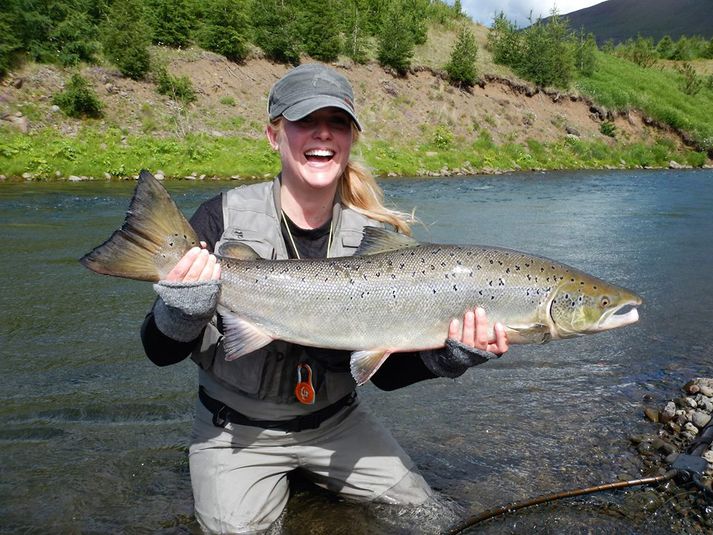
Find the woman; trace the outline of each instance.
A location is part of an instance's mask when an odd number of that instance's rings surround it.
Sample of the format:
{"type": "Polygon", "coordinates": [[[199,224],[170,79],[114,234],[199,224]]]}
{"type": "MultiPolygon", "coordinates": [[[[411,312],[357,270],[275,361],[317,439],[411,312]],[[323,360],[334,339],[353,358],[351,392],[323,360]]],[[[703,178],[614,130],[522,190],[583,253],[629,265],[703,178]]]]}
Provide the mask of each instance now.
{"type": "MultiPolygon", "coordinates": [[[[403,504],[422,504],[433,493],[391,435],[365,411],[356,398],[355,383],[348,371],[348,352],[296,346],[279,340],[247,356],[229,362],[224,359],[221,340],[221,317],[215,313],[219,291],[220,266],[211,252],[225,240],[245,241],[263,258],[307,258],[351,255],[360,243],[363,227],[389,225],[406,234],[410,229],[402,214],[383,207],[381,190],[371,176],[350,160],[350,150],[362,128],[354,111],[352,87],[344,76],[321,64],[307,64],[291,70],[272,87],[268,99],[267,139],[274,150],[279,151],[282,170],[273,182],[235,188],[201,204],[190,221],[204,244],[189,251],[155,288],[159,296],[142,327],[142,339],[148,357],[159,366],[177,363],[190,355],[199,367],[199,395],[189,457],[196,516],[203,529],[212,533],[238,533],[264,531],[278,518],[288,499],[287,473],[302,467],[318,485],[349,498],[403,504]]],[[[427,378],[460,376],[469,367],[508,350],[503,326],[495,325],[495,339],[488,340],[488,321],[480,307],[450,324],[447,347],[440,350],[392,355],[371,380],[377,387],[389,391],[427,378]]]]}

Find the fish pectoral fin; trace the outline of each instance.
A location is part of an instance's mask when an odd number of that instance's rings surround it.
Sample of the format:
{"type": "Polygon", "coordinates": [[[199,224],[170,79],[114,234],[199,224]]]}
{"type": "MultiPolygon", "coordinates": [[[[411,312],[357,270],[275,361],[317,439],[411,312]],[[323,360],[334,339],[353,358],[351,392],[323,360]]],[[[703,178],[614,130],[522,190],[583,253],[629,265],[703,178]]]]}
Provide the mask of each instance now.
{"type": "Polygon", "coordinates": [[[368,226],[364,228],[362,240],[354,255],[371,255],[409,248],[419,245],[418,241],[406,235],[397,233],[383,228],[368,226]]]}
{"type": "Polygon", "coordinates": [[[391,350],[366,350],[353,352],[351,356],[350,366],[351,372],[358,385],[362,385],[368,381],[391,354],[391,350]]]}
{"type": "Polygon", "coordinates": [[[220,245],[216,254],[222,258],[227,258],[237,260],[256,260],[260,258],[258,254],[249,246],[241,242],[234,240],[228,240],[220,245]]]}
{"type": "Polygon", "coordinates": [[[230,361],[252,352],[263,347],[275,339],[267,332],[256,325],[234,314],[228,313],[221,313],[224,329],[224,340],[223,344],[226,360],[230,361]]]}
{"type": "Polygon", "coordinates": [[[509,343],[526,343],[543,344],[549,342],[551,339],[550,329],[548,325],[537,323],[539,324],[531,324],[524,326],[518,326],[508,325],[506,328],[509,343]]]}

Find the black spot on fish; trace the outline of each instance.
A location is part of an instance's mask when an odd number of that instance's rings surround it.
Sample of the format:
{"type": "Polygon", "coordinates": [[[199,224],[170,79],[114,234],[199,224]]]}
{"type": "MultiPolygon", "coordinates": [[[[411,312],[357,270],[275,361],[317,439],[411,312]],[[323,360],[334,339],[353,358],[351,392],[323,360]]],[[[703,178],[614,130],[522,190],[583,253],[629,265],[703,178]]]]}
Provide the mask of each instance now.
{"type": "Polygon", "coordinates": [[[458,291],[457,287],[458,286],[454,284],[453,286],[453,290],[457,292],[458,291]]]}

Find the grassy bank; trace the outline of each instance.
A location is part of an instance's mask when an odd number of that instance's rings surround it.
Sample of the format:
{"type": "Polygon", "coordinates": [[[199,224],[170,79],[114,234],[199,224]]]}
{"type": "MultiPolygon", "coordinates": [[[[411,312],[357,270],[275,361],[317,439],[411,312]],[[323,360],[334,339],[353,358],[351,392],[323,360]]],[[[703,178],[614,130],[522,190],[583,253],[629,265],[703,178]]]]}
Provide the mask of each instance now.
{"type": "Polygon", "coordinates": [[[657,67],[643,68],[631,62],[612,55],[599,52],[597,56],[597,68],[591,76],[579,78],[576,82],[576,88],[599,104],[613,110],[627,111],[633,109],[638,109],[657,121],[687,133],[699,146],[702,150],[713,151],[713,87],[704,87],[693,95],[684,93],[684,76],[671,68],[657,67]]]}
{"type": "MultiPolygon", "coordinates": [[[[278,157],[263,140],[243,137],[216,137],[190,134],[184,137],[160,138],[149,135],[125,135],[119,130],[100,131],[86,126],[75,137],[67,137],[50,128],[27,135],[4,130],[0,139],[0,173],[8,180],[48,180],[65,179],[71,176],[102,178],[121,178],[134,175],[141,169],[161,170],[166,177],[207,176],[213,178],[265,178],[273,175],[279,168],[278,157]]],[[[597,141],[583,141],[570,136],[557,143],[543,143],[531,138],[523,144],[509,143],[497,145],[484,130],[472,141],[454,140],[446,136],[424,144],[403,143],[399,146],[381,141],[358,143],[353,154],[379,176],[394,175],[409,176],[491,173],[498,171],[602,168],[667,167],[672,160],[682,165],[701,166],[706,162],[705,154],[681,150],[671,140],[662,139],[650,144],[597,141]]]]}

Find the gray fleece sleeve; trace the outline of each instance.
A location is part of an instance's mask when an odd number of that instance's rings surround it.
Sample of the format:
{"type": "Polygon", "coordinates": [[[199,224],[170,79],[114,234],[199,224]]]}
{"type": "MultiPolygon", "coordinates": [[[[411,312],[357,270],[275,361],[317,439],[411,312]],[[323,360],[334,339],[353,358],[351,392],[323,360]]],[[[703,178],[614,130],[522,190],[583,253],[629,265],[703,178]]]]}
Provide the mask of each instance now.
{"type": "Polygon", "coordinates": [[[156,325],[163,334],[177,341],[188,342],[197,338],[213,316],[217,306],[221,288],[220,281],[176,282],[161,281],[153,286],[159,297],[154,306],[153,312],[156,325]]]}

